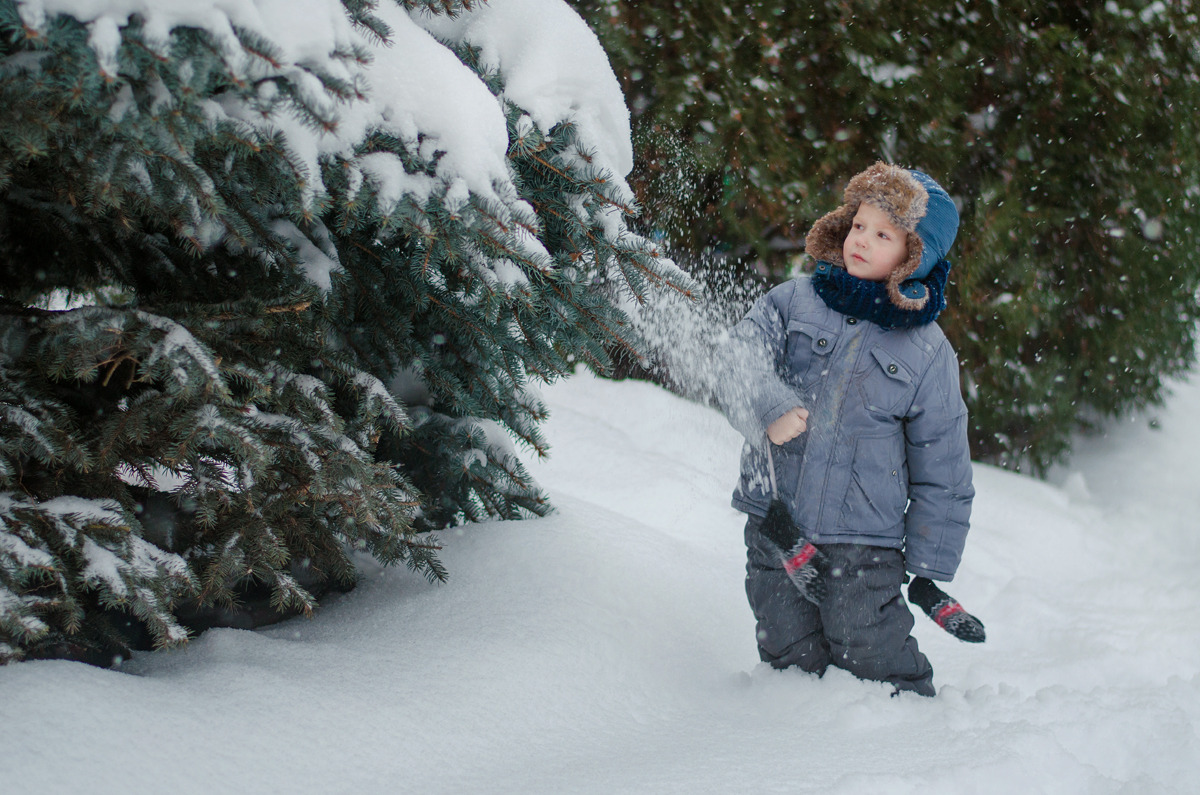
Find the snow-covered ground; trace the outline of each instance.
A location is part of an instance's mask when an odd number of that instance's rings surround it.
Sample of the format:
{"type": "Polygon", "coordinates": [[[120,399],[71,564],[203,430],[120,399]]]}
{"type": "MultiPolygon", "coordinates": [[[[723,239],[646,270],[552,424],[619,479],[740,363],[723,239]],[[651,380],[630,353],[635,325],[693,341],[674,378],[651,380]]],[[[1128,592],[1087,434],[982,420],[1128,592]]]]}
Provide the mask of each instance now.
{"type": "Polygon", "coordinates": [[[532,467],[560,510],[547,520],[479,525],[443,539],[451,581],[435,586],[406,571],[370,568],[358,590],[327,603],[317,615],[260,631],[213,630],[178,652],[138,655],[117,672],[64,662],[30,662],[0,668],[0,768],[4,792],[583,793],[811,792],[828,793],[1191,793],[1200,778],[1200,488],[1200,376],[1179,384],[1166,408],[1116,425],[1105,439],[1081,442],[1073,463],[1046,483],[977,465],[977,506],[963,566],[949,590],[988,624],[987,644],[962,645],[918,615],[917,637],[935,664],[938,698],[889,697],[889,689],[833,670],[823,679],[763,668],[756,660],[751,617],[742,592],[741,518],[728,507],[740,441],[718,415],[642,382],[610,383],[581,375],[547,390],[554,456],[532,467]]]}

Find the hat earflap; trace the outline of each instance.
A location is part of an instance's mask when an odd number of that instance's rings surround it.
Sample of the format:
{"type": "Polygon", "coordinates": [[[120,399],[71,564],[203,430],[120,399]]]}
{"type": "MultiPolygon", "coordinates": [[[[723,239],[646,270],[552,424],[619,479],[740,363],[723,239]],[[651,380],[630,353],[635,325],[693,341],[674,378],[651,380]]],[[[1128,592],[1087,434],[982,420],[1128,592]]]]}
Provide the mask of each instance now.
{"type": "Polygon", "coordinates": [[[835,210],[818,219],[807,234],[805,242],[805,252],[812,256],[815,260],[828,262],[844,267],[843,244],[853,224],[853,219],[858,206],[842,205],[835,210]]]}
{"type": "Polygon", "coordinates": [[[924,248],[923,239],[915,232],[907,232],[907,247],[908,255],[904,262],[893,270],[887,278],[887,288],[889,297],[893,304],[902,309],[913,311],[923,309],[928,301],[930,292],[918,281],[906,282],[921,264],[924,248]]]}

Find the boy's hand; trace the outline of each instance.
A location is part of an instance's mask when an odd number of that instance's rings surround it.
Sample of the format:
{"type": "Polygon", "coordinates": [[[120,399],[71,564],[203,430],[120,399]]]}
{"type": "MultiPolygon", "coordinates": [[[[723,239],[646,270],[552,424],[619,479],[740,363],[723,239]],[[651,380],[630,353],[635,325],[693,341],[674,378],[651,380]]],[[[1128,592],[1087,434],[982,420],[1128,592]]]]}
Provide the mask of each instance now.
{"type": "Polygon", "coordinates": [[[922,577],[914,577],[908,588],[909,601],[918,606],[942,628],[962,641],[976,643],[984,642],[986,638],[984,625],[979,619],[966,612],[960,604],[935,585],[932,580],[922,577]]]}
{"type": "Polygon", "coordinates": [[[801,407],[795,407],[770,424],[767,429],[768,438],[774,445],[781,445],[795,438],[806,430],[809,412],[801,407]]]}
{"type": "Polygon", "coordinates": [[[786,505],[778,499],[773,499],[759,531],[776,546],[779,559],[786,575],[804,598],[819,606],[827,595],[826,577],[829,569],[827,558],[811,543],[805,539],[792,519],[786,505]]]}
{"type": "Polygon", "coordinates": [[[781,549],[779,555],[786,575],[804,598],[819,607],[829,593],[826,581],[829,567],[828,560],[811,542],[801,539],[800,543],[785,551],[781,549]]]}

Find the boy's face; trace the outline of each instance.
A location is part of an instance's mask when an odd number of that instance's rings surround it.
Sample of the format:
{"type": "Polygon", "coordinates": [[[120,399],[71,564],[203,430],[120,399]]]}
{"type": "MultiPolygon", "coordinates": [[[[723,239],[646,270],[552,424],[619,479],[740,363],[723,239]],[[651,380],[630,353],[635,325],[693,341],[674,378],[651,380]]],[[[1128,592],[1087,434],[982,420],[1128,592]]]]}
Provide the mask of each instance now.
{"type": "Polygon", "coordinates": [[[893,224],[887,214],[873,205],[863,202],[859,207],[853,219],[852,226],[843,244],[843,258],[847,272],[858,278],[873,281],[882,281],[907,258],[907,233],[893,224]]]}

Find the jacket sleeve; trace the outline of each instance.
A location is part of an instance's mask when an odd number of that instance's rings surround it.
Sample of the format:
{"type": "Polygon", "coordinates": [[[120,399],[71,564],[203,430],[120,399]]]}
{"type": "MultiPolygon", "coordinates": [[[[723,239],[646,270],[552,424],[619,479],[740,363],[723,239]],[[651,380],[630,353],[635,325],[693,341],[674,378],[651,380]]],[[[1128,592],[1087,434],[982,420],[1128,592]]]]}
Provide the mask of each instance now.
{"type": "Polygon", "coordinates": [[[906,514],[905,556],[907,569],[916,575],[944,581],[952,579],[959,565],[967,536],[974,492],[967,432],[968,414],[960,392],[958,361],[948,341],[943,341],[919,384],[913,406],[905,425],[910,502],[906,514]]]}
{"type": "Polygon", "coordinates": [[[776,287],[759,299],[741,321],[734,326],[727,337],[714,351],[719,375],[714,386],[714,397],[730,424],[743,435],[748,442],[757,447],[763,444],[767,427],[791,409],[803,405],[796,391],[781,379],[779,372],[783,365],[787,331],[787,317],[795,287],[793,280],[776,287]]]}

